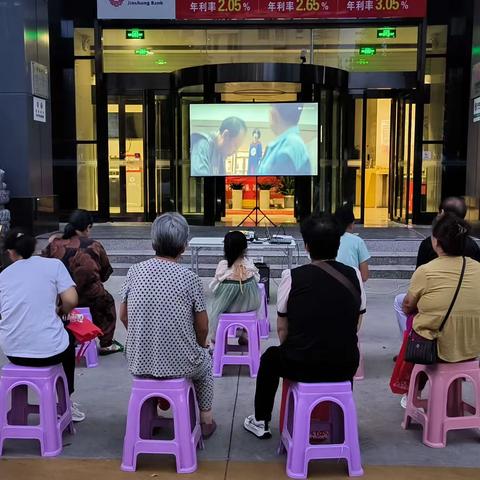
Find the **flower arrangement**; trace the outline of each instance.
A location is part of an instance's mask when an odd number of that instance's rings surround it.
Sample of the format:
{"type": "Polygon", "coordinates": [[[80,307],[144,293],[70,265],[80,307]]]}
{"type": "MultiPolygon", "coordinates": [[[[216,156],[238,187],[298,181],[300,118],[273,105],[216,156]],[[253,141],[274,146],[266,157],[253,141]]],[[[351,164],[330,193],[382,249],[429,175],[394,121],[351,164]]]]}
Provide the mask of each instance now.
{"type": "Polygon", "coordinates": [[[295,181],[294,177],[282,177],[280,185],[278,189],[278,192],[286,196],[291,196],[295,194],[295,181]]]}
{"type": "Polygon", "coordinates": [[[259,190],[270,190],[273,188],[278,186],[279,182],[278,177],[260,177],[258,181],[258,186],[259,190]]]}

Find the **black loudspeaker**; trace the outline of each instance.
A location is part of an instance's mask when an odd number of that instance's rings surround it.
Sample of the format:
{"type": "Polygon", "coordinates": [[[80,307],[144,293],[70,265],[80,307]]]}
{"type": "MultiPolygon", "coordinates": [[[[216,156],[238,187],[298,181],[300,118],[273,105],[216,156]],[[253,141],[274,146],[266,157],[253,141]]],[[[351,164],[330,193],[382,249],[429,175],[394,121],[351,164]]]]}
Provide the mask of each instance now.
{"type": "Polygon", "coordinates": [[[259,271],[260,277],[260,283],[264,283],[265,289],[268,303],[270,300],[270,267],[265,263],[255,263],[255,265],[259,271]]]}

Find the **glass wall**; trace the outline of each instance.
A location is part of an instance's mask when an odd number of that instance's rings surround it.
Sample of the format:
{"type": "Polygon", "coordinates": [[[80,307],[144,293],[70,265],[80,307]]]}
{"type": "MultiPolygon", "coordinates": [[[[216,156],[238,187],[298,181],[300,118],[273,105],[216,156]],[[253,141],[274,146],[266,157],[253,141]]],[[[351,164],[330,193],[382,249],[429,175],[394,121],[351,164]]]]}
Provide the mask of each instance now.
{"type": "Polygon", "coordinates": [[[171,124],[172,112],[171,113],[172,106],[168,99],[168,96],[157,94],[154,99],[155,103],[155,204],[156,212],[163,212],[170,211],[174,206],[172,178],[171,175],[171,162],[174,157],[172,145],[172,134],[173,128],[171,124]]]}
{"type": "Polygon", "coordinates": [[[427,99],[424,110],[423,148],[422,167],[421,210],[427,213],[434,213],[438,211],[438,207],[442,197],[442,173],[444,142],[444,129],[446,81],[447,26],[429,26],[427,32],[427,53],[425,79],[427,94],[427,99]]]}
{"type": "Polygon", "coordinates": [[[183,68],[211,64],[234,63],[298,63],[303,62],[343,69],[349,71],[384,72],[416,71],[417,65],[418,27],[396,27],[396,38],[382,39],[377,38],[378,27],[357,27],[353,28],[297,29],[278,28],[250,29],[215,29],[145,30],[145,38],[141,40],[125,39],[125,30],[104,29],[104,72],[124,72],[167,73],[183,68]]]}
{"type": "Polygon", "coordinates": [[[94,47],[94,30],[85,28],[75,29],[74,42],[75,60],[74,64],[75,82],[76,133],[77,169],[77,196],[78,208],[94,211],[98,210],[97,160],[96,127],[96,109],[94,99],[95,78],[94,47]]]}
{"type": "Polygon", "coordinates": [[[180,131],[184,133],[181,135],[181,155],[178,161],[177,172],[179,172],[182,184],[181,192],[182,196],[181,201],[182,209],[181,214],[191,216],[199,216],[204,214],[204,179],[190,176],[191,167],[190,156],[190,139],[189,135],[185,133],[189,132],[190,116],[190,105],[194,103],[203,103],[203,96],[202,94],[188,96],[188,89],[183,89],[183,94],[180,99],[180,122],[181,120],[180,131]]]}
{"type": "Polygon", "coordinates": [[[416,71],[417,65],[417,55],[418,31],[417,27],[395,27],[396,38],[381,39],[377,38],[378,27],[360,28],[329,28],[313,30],[313,63],[354,72],[358,71],[363,72],[393,72],[416,71]]]}

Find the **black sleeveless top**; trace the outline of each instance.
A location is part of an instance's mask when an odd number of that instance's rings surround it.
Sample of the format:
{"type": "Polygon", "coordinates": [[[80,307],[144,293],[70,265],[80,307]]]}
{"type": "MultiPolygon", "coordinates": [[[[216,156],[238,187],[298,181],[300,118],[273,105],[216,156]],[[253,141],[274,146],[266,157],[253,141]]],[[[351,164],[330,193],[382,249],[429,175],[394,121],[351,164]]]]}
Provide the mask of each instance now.
{"type": "MultiPolygon", "coordinates": [[[[281,345],[289,359],[298,362],[305,362],[312,364],[331,365],[333,369],[355,370],[358,365],[359,357],[357,331],[359,317],[360,313],[358,304],[351,292],[337,280],[317,266],[309,264],[291,270],[292,284],[287,306],[288,326],[288,335],[286,341],[281,345]]],[[[360,294],[360,285],[355,269],[335,261],[329,261],[330,265],[348,278],[360,294]]]]}

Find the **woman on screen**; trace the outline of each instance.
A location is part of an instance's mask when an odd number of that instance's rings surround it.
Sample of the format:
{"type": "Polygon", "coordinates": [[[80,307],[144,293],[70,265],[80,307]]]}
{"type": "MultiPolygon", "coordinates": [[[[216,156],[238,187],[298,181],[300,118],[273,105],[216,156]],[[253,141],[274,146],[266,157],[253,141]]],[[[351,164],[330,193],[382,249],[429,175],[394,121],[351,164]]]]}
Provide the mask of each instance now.
{"type": "Polygon", "coordinates": [[[213,176],[223,176],[226,174],[225,169],[225,160],[238,151],[244,140],[247,130],[245,122],[236,116],[224,119],[217,132],[209,133],[198,132],[191,135],[191,175],[200,177],[213,176]]]}
{"type": "Polygon", "coordinates": [[[261,161],[259,166],[257,175],[261,176],[270,175],[282,175],[286,176],[303,175],[311,175],[311,165],[309,153],[301,136],[298,124],[303,110],[303,104],[295,103],[273,104],[270,113],[270,125],[277,138],[267,146],[264,157],[261,161]]]}
{"type": "Polygon", "coordinates": [[[248,171],[248,175],[253,175],[251,176],[257,175],[257,171],[260,160],[261,161],[263,153],[263,147],[260,141],[261,133],[259,129],[254,129],[252,133],[252,142],[250,146],[249,152],[248,171]]]}

